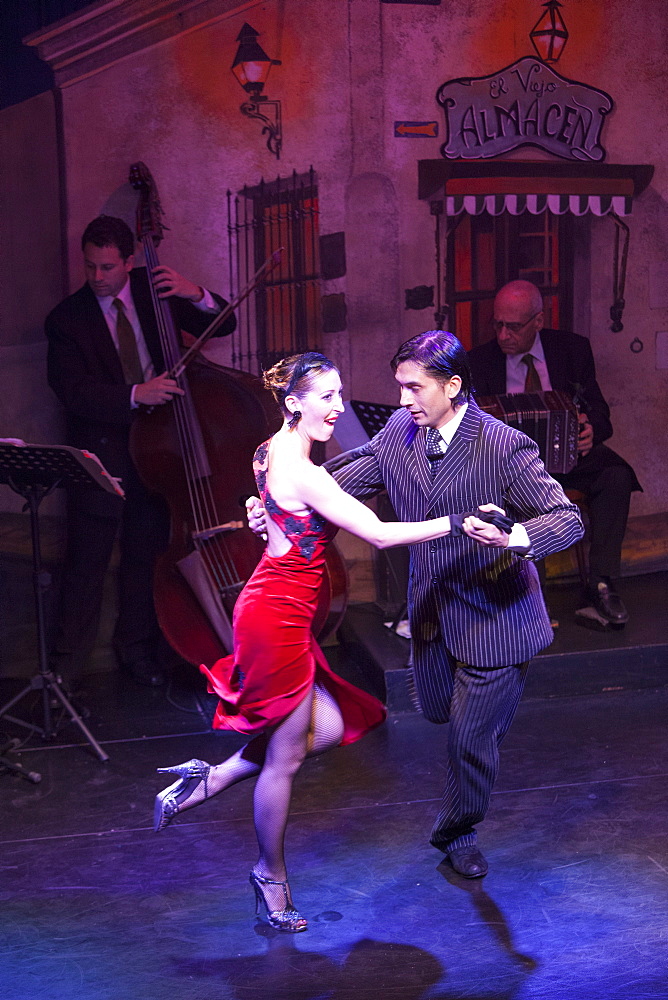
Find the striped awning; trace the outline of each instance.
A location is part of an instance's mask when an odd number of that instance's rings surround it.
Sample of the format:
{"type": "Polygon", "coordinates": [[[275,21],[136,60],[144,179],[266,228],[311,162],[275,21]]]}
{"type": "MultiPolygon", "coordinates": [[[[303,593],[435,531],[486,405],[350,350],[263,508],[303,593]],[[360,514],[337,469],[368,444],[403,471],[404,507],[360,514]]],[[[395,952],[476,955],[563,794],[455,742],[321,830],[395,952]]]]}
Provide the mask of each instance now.
{"type": "Polygon", "coordinates": [[[478,215],[485,213],[496,216],[506,212],[514,216],[526,213],[538,215],[546,211],[556,215],[572,214],[578,216],[582,216],[588,213],[598,216],[604,216],[611,212],[619,216],[631,215],[632,205],[632,198],[624,195],[558,194],[461,194],[445,196],[445,213],[449,216],[456,216],[464,212],[470,215],[478,215]]]}
{"type": "Polygon", "coordinates": [[[506,212],[512,215],[529,214],[538,215],[546,211],[556,215],[627,216],[631,214],[633,200],[645,190],[653,175],[653,167],[649,165],[602,164],[523,160],[463,161],[442,159],[418,161],[418,193],[420,198],[441,202],[443,213],[452,217],[465,213],[472,215],[488,214],[496,216],[506,212]]]}

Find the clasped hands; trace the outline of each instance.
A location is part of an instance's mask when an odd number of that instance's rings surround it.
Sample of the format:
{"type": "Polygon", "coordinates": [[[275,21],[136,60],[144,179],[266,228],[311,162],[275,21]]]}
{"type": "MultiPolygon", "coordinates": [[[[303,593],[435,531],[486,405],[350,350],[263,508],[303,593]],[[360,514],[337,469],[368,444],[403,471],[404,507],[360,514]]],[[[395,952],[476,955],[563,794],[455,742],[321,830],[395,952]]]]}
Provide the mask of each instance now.
{"type": "MultiPolygon", "coordinates": [[[[508,538],[514,522],[505,513],[502,509],[493,504],[485,504],[478,507],[476,512],[450,515],[451,533],[452,538],[464,533],[482,546],[506,548],[508,542],[508,538]]],[[[261,501],[256,497],[250,497],[245,501],[249,526],[254,533],[261,536],[266,540],[266,514],[261,501]]]]}
{"type": "Polygon", "coordinates": [[[484,547],[497,547],[504,548],[508,545],[508,541],[514,522],[502,509],[493,504],[485,504],[479,506],[474,513],[450,514],[451,532],[451,537],[455,537],[465,534],[484,547]]]}

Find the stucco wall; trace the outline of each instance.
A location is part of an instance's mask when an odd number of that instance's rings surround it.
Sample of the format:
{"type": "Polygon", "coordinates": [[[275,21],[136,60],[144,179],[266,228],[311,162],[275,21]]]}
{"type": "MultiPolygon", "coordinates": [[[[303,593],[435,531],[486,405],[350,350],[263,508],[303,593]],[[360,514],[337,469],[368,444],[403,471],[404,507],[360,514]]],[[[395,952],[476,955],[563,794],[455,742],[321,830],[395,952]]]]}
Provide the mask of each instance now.
{"type": "MultiPolygon", "coordinates": [[[[434,95],[441,84],[454,77],[487,74],[533,52],[528,35],[543,8],[532,0],[501,0],[493,5],[452,0],[437,6],[380,3],[376,0],[268,0],[256,3],[219,3],[217,16],[146,48],[119,59],[62,89],[67,187],[69,266],[73,288],[82,280],[78,236],[88,220],[102,210],[132,218],[135,198],[126,183],[128,165],[138,158],[146,161],[158,182],[170,230],[161,248],[161,259],[201,282],[227,293],[226,191],[314,166],[319,180],[322,233],[345,230],[348,273],[324,289],[346,293],[349,330],[329,337],[324,345],[341,361],[351,396],[393,403],[397,397],[386,361],[402,339],[433,325],[433,310],[405,311],[404,289],[435,282],[433,222],[427,204],[417,201],[417,160],[439,157],[444,123],[434,95]],[[271,71],[266,91],[283,102],[284,142],[280,163],[267,151],[258,125],[238,113],[244,95],[230,71],[238,33],[245,20],[259,32],[262,47],[282,64],[271,71]],[[394,120],[438,119],[442,131],[438,138],[394,139],[394,120]]],[[[633,8],[621,0],[581,0],[561,8],[571,35],[557,70],[564,75],[608,91],[616,103],[602,136],[609,162],[654,164],[653,184],[634,204],[623,333],[610,333],[608,313],[612,297],[613,223],[608,219],[584,220],[592,256],[578,256],[578,331],[591,336],[603,390],[612,405],[615,434],[612,444],[634,463],[646,493],[634,496],[632,514],[647,514],[666,509],[667,458],[663,445],[668,373],[655,367],[654,334],[668,328],[668,311],[649,307],[649,264],[665,260],[668,237],[665,106],[668,12],[659,1],[633,8]],[[628,345],[637,334],[645,349],[634,355],[628,345]]],[[[519,152],[515,156],[536,157],[536,151],[519,152]]]]}
{"type": "MultiPolygon", "coordinates": [[[[45,366],[46,349],[43,331],[44,316],[63,293],[60,234],[58,166],[54,98],[50,92],[0,112],[0,308],[0,436],[23,438],[32,443],[55,443],[62,439],[60,414],[55,399],[46,385],[45,366]]],[[[18,512],[25,501],[3,485],[0,489],[0,511],[18,512]]],[[[55,512],[60,509],[61,497],[54,495],[43,502],[42,512],[55,512]]]]}
{"type": "MultiPolygon", "coordinates": [[[[614,223],[607,218],[578,220],[576,225],[590,228],[590,260],[578,258],[577,286],[586,292],[587,302],[576,302],[575,312],[583,325],[576,331],[591,337],[601,387],[610,404],[615,432],[610,444],[634,464],[646,493],[633,495],[632,514],[650,514],[668,508],[668,450],[661,444],[668,411],[668,370],[656,368],[655,333],[668,328],[668,310],[649,308],[649,263],[668,260],[668,179],[665,93],[668,80],[665,58],[668,42],[668,10],[659,0],[637,7],[618,0],[602,5],[594,0],[582,0],[577,4],[564,4],[561,11],[571,34],[557,68],[563,76],[585,82],[609,93],[615,102],[602,134],[608,163],[653,163],[655,170],[651,187],[635,202],[630,220],[631,238],[625,296],[624,330],[616,335],[610,331],[609,308],[612,302],[614,223]],[[637,335],[645,346],[641,353],[631,353],[629,344],[637,335]]],[[[508,0],[491,5],[455,0],[437,7],[382,5],[381,47],[384,54],[385,134],[389,137],[394,119],[421,120],[443,118],[434,97],[440,83],[462,76],[483,76],[534,52],[528,35],[543,8],[523,0],[508,0]]],[[[414,199],[415,160],[439,157],[442,135],[437,139],[387,139],[384,167],[394,183],[400,206],[401,289],[434,281],[431,221],[414,199]]],[[[431,316],[426,311],[403,316],[405,335],[424,329],[431,316]]],[[[532,149],[511,154],[517,158],[533,158],[541,154],[532,149]]]]}

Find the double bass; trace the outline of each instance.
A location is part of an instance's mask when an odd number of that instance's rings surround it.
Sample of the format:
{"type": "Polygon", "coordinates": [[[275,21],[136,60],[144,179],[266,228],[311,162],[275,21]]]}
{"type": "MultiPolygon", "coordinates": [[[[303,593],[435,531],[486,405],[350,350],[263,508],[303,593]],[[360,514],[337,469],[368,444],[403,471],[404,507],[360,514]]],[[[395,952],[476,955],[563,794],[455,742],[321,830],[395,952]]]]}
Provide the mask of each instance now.
{"type": "MultiPolygon", "coordinates": [[[[165,497],[170,513],[170,541],[167,549],[158,557],[154,577],[154,598],[159,624],[168,642],[185,661],[210,664],[232,650],[232,612],[235,600],[260,559],[265,545],[245,524],[245,498],[257,492],[251,462],[257,446],[279,428],[282,418],[273,398],[256,376],[211,362],[199,350],[214,327],[249,294],[272,264],[270,259],[241,294],[185,354],[167,299],[160,299],[151,281],[152,300],[166,367],[185,394],[160,407],[141,408],[131,428],[130,453],[145,487],[165,497]]],[[[149,273],[159,265],[157,249],[163,235],[162,209],[155,184],[147,167],[139,161],[130,168],[130,182],[140,193],[137,211],[137,236],[142,244],[149,273]]],[[[337,550],[331,544],[313,631],[321,640],[338,626],[345,610],[347,581],[345,567],[337,550]]]]}

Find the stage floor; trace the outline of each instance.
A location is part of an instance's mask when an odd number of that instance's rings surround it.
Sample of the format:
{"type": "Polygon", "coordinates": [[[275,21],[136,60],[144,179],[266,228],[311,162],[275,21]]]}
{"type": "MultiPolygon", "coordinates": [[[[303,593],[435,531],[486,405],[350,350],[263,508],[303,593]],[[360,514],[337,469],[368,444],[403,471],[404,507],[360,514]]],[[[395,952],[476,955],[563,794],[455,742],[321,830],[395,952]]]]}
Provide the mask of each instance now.
{"type": "MultiPolygon", "coordinates": [[[[668,929],[667,748],[668,686],[629,685],[626,690],[528,697],[503,747],[501,772],[488,817],[479,829],[480,845],[491,863],[488,877],[468,882],[456,875],[427,841],[443,782],[447,728],[432,726],[415,713],[397,714],[362,742],[306,763],[297,781],[287,841],[293,896],[311,924],[303,935],[280,934],[253,916],[253,897],[247,878],[256,853],[251,816],[252,781],[237,786],[186,814],[158,836],[151,829],[153,795],[167,783],[154,769],[196,756],[217,762],[241,745],[238,736],[208,731],[213,704],[193,670],[181,669],[168,690],[140,689],[111,671],[87,676],[82,697],[90,710],[89,726],[111,759],[102,765],[69,722],[54,743],[23,749],[22,762],[43,776],[38,785],[7,774],[0,776],[2,862],[0,996],[5,1000],[204,1000],[591,1000],[662,1000],[668,993],[668,929]]],[[[40,718],[33,694],[13,714],[40,718]]],[[[3,704],[21,682],[5,680],[0,686],[3,704]]]]}

